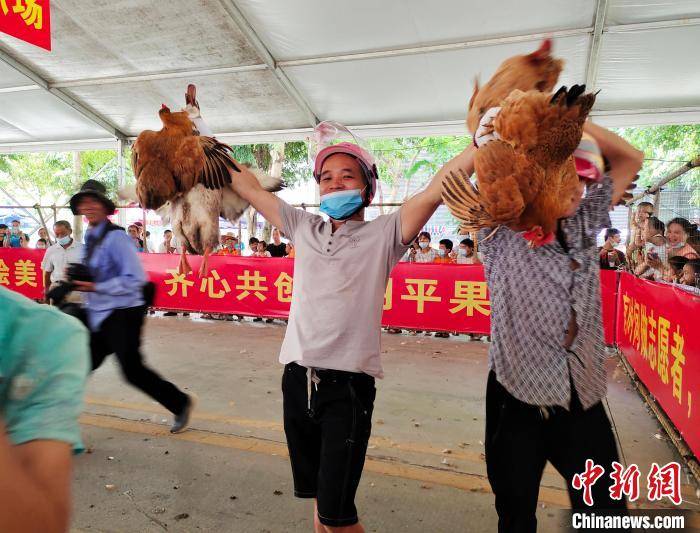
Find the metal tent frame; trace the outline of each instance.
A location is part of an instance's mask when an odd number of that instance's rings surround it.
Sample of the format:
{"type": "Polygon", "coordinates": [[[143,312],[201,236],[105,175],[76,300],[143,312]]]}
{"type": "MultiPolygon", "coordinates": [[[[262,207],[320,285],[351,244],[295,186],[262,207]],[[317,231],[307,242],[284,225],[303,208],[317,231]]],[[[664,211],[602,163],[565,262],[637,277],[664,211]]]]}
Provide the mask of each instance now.
{"type": "MultiPolygon", "coordinates": [[[[75,79],[50,80],[24,56],[24,47],[15,48],[11,38],[0,38],[0,64],[10,68],[29,83],[0,85],[0,98],[39,90],[69,106],[102,132],[105,136],[69,139],[48,139],[0,142],[0,152],[59,150],[80,150],[94,148],[116,148],[120,151],[135,138],[135,132],[126,130],[94,105],[73,93],[74,89],[87,88],[97,91],[122,85],[178,80],[203,79],[214,76],[261,72],[271,73],[279,88],[292,104],[305,124],[292,128],[246,131],[216,131],[218,137],[232,143],[267,142],[307,139],[319,120],[334,119],[314,109],[311,96],[295,81],[292,71],[300,67],[333,66],[349,62],[359,66],[378,60],[394,60],[416,56],[428,62],[436,55],[475,49],[481,51],[494,47],[525,45],[525,50],[546,36],[555,39],[588,38],[589,46],[585,61],[585,79],[590,89],[597,89],[600,79],[600,64],[607,36],[692,28],[700,41],[700,8],[690,12],[695,16],[630,23],[609,22],[608,13],[611,8],[626,9],[625,0],[587,0],[594,4],[592,24],[543,32],[516,33],[484,38],[466,38],[438,44],[419,44],[352,52],[277,59],[260,31],[261,25],[254,26],[245,13],[256,15],[256,1],[220,0],[221,7],[259,58],[257,62],[229,66],[163,70],[75,79]]],[[[698,105],[666,107],[595,109],[592,114],[593,119],[605,125],[624,125],[650,123],[683,123],[700,122],[700,99],[698,105]]],[[[386,136],[450,134],[464,133],[464,120],[424,120],[419,117],[413,122],[388,123],[384,122],[349,125],[364,137],[386,136]]],[[[502,7],[507,8],[510,2],[502,1],[502,7]]],[[[140,4],[139,0],[131,0],[134,5],[140,4]]]]}

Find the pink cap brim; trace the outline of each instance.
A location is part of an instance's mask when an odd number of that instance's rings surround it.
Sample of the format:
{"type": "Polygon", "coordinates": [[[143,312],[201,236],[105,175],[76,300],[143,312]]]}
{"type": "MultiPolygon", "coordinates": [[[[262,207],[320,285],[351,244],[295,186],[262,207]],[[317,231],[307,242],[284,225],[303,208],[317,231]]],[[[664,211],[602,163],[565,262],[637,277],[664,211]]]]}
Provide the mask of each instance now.
{"type": "Polygon", "coordinates": [[[320,151],[316,157],[314,167],[314,175],[317,180],[319,179],[323,164],[328,157],[340,153],[350,155],[358,159],[365,165],[367,169],[371,171],[375,163],[371,155],[358,145],[346,142],[344,142],[334,145],[328,146],[320,151]]]}

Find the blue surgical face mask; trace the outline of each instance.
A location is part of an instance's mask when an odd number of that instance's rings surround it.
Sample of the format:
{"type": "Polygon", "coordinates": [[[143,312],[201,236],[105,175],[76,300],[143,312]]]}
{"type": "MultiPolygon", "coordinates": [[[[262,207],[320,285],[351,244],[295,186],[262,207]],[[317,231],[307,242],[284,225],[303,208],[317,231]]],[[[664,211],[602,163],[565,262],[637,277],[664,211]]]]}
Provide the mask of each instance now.
{"type": "Polygon", "coordinates": [[[458,250],[458,254],[463,257],[466,257],[467,255],[467,250],[463,248],[459,248],[458,250]]]}
{"type": "Polygon", "coordinates": [[[364,200],[362,196],[363,189],[346,190],[338,191],[322,195],[320,200],[320,210],[325,213],[334,220],[344,220],[352,216],[360,210],[364,204],[364,200]]]}
{"type": "Polygon", "coordinates": [[[71,241],[71,237],[69,236],[65,236],[63,237],[57,238],[57,243],[63,246],[68,245],[71,241]]]}
{"type": "Polygon", "coordinates": [[[427,241],[419,241],[419,244],[420,248],[424,249],[428,248],[429,244],[429,242],[427,241]]]}
{"type": "Polygon", "coordinates": [[[442,249],[438,249],[438,255],[441,257],[445,257],[446,251],[442,249]]]}

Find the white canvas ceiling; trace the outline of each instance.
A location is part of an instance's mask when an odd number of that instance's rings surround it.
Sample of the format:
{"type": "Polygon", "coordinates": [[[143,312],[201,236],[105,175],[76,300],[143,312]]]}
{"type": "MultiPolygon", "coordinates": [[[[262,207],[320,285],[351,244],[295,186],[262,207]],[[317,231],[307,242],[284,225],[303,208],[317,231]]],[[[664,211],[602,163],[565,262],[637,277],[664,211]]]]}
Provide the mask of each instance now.
{"type": "Polygon", "coordinates": [[[491,2],[456,0],[357,0],[345,3],[320,0],[97,0],[51,0],[53,50],[49,52],[0,34],[0,152],[29,150],[113,147],[119,138],[129,141],[143,129],[160,127],[156,113],[161,103],[180,108],[187,83],[196,83],[204,117],[218,136],[231,142],[305,138],[317,120],[338,120],[366,136],[464,132],[463,118],[475,75],[487,79],[505,57],[534,50],[545,34],[554,37],[555,54],[567,60],[561,84],[586,83],[600,91],[593,114],[596,120],[609,126],[700,122],[700,2],[696,0],[495,0],[491,2]]]}

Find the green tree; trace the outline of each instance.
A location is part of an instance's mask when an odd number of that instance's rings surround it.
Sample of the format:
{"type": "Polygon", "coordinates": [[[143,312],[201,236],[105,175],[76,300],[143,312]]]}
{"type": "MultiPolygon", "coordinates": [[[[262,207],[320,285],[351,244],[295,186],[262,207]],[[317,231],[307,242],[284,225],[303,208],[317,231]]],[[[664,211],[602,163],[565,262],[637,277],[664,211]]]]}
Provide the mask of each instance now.
{"type": "Polygon", "coordinates": [[[312,174],[313,170],[308,159],[308,144],[304,141],[295,141],[293,142],[288,142],[284,144],[284,157],[282,169],[282,176],[286,186],[292,187],[307,180],[312,179],[312,174]]]}
{"type": "MultiPolygon", "coordinates": [[[[383,203],[393,203],[406,201],[412,189],[423,187],[439,169],[444,164],[464,149],[469,139],[459,136],[441,136],[439,137],[413,137],[370,139],[367,145],[374,155],[377,162],[379,177],[382,184],[379,201],[383,203]]],[[[386,212],[381,207],[380,212],[386,212]]]]}
{"type": "MultiPolygon", "coordinates": [[[[106,187],[109,195],[116,200],[116,194],[119,187],[118,176],[119,173],[117,153],[113,150],[93,150],[81,152],[81,168],[80,181],[84,181],[88,179],[96,179],[103,183],[106,187]]],[[[127,175],[127,183],[133,178],[129,157],[130,153],[125,156],[125,172],[127,175]]]]}
{"type": "MultiPolygon", "coordinates": [[[[700,156],[700,124],[692,125],[669,125],[645,127],[621,128],[616,131],[634,146],[644,152],[646,160],[640,172],[639,185],[648,186],[656,182],[665,175],[679,167],[684,162],[700,156]]],[[[700,172],[697,168],[688,172],[665,186],[669,189],[682,188],[693,192],[692,201],[694,205],[700,205],[700,172]]]]}
{"type": "MultiPolygon", "coordinates": [[[[65,191],[72,190],[72,180],[71,163],[69,155],[65,153],[43,152],[45,153],[27,153],[7,155],[0,155],[0,191],[5,200],[15,205],[62,205],[66,197],[65,191]]],[[[26,214],[34,219],[39,227],[42,223],[42,219],[48,226],[50,218],[48,213],[43,210],[34,210],[22,209],[26,214]]]]}
{"type": "Polygon", "coordinates": [[[0,187],[14,196],[21,196],[27,201],[38,203],[47,202],[52,203],[57,202],[65,195],[64,191],[69,190],[71,183],[70,159],[67,154],[63,153],[43,152],[45,153],[29,153],[0,156],[0,187]]]}
{"type": "MultiPolygon", "coordinates": [[[[235,159],[242,163],[254,166],[268,173],[282,177],[286,186],[292,186],[312,176],[307,160],[307,147],[304,141],[293,142],[269,144],[252,144],[232,146],[233,155],[235,159]]],[[[255,236],[257,224],[257,211],[250,207],[246,213],[246,219],[251,237],[255,236]]],[[[265,240],[269,240],[271,228],[266,221],[262,235],[265,240]]]]}

